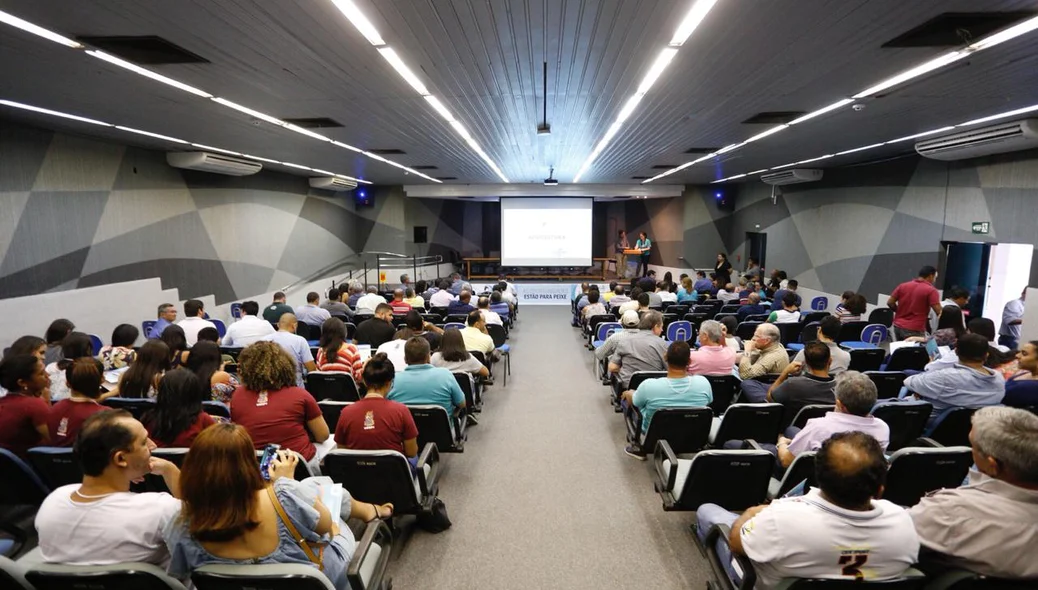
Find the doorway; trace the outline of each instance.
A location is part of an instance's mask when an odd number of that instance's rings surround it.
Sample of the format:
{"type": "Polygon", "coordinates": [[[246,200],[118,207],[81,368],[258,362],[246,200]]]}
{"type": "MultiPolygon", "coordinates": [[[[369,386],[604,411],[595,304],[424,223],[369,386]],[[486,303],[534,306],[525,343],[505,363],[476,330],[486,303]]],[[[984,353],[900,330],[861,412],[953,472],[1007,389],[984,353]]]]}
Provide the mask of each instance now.
{"type": "Polygon", "coordinates": [[[762,269],[766,268],[766,250],[767,234],[762,232],[746,232],[746,254],[747,258],[754,258],[762,269]]]}

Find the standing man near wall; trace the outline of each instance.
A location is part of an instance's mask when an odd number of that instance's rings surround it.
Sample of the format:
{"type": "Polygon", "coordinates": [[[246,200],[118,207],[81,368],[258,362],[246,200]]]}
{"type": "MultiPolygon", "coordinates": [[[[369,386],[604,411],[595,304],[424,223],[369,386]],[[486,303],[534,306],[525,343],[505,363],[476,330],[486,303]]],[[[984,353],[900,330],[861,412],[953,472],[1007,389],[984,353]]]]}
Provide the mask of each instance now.
{"type": "Polygon", "coordinates": [[[618,234],[618,238],[614,245],[614,251],[616,263],[616,273],[618,278],[627,278],[627,256],[624,251],[630,248],[626,231],[621,229],[618,234]]]}
{"type": "Polygon", "coordinates": [[[940,298],[937,291],[933,285],[937,276],[937,270],[931,266],[925,266],[918,272],[918,277],[913,280],[898,285],[888,299],[887,306],[895,312],[893,323],[894,336],[900,341],[912,336],[925,336],[928,320],[928,315],[931,308],[939,318],[942,309],[939,302],[940,298]]]}
{"type": "Polygon", "coordinates": [[[999,331],[999,344],[1007,347],[1012,350],[1017,350],[1018,348],[1021,335],[1021,327],[1025,310],[1026,287],[1018,299],[1010,300],[1004,307],[1001,327],[999,331]]]}

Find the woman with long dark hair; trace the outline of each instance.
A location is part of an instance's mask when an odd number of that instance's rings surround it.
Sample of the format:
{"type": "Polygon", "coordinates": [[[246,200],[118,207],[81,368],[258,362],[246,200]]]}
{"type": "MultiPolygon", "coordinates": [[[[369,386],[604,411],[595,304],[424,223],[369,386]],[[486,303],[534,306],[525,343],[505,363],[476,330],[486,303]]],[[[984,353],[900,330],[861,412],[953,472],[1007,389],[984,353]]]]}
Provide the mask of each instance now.
{"type": "Polygon", "coordinates": [[[346,341],[346,327],[342,321],[333,317],[323,322],[316,363],[318,371],[331,371],[351,373],[356,381],[360,383],[362,378],[363,364],[357,347],[353,344],[346,341]]]}
{"type": "Polygon", "coordinates": [[[89,335],[79,332],[72,332],[63,339],[61,348],[62,357],[59,361],[48,364],[46,370],[51,383],[50,388],[52,402],[69,398],[70,392],[66,377],[66,371],[76,359],[84,357],[92,357],[93,348],[89,335]]]}
{"type": "Polygon", "coordinates": [[[144,414],[142,421],[149,433],[149,437],[160,447],[189,447],[197,436],[206,428],[217,422],[202,409],[202,401],[206,396],[207,390],[194,372],[182,367],[169,372],[164,376],[159,384],[155,408],[144,414]]]}
{"type": "Polygon", "coordinates": [[[48,422],[50,407],[49,379],[42,361],[32,355],[23,354],[5,357],[0,363],[0,385],[9,393],[0,399],[0,448],[6,449],[21,457],[25,456],[29,448],[47,443],[49,437],[48,422]]]}
{"type": "Polygon", "coordinates": [[[961,309],[957,306],[949,305],[944,307],[938,320],[937,328],[934,333],[934,337],[938,346],[947,346],[954,347],[959,337],[966,333],[965,325],[961,309]]]}
{"type": "Polygon", "coordinates": [[[717,255],[714,272],[717,275],[718,283],[722,288],[731,281],[732,266],[725,253],[719,252],[717,255]]]}
{"type": "Polygon", "coordinates": [[[133,346],[139,336],[139,329],[129,324],[120,324],[113,331],[111,343],[101,348],[98,357],[102,361],[105,372],[125,367],[133,362],[135,355],[133,346]]]}
{"type": "Polygon", "coordinates": [[[436,367],[446,368],[452,372],[467,372],[477,376],[488,377],[489,369],[481,362],[468,352],[461,332],[457,328],[444,331],[438,351],[432,354],[431,364],[436,367]]]}
{"type": "Polygon", "coordinates": [[[7,350],[5,356],[11,356],[23,354],[34,355],[42,361],[45,361],[47,345],[45,340],[37,336],[29,335],[25,335],[15,340],[7,350]]]}
{"type": "Polygon", "coordinates": [[[45,365],[61,360],[61,344],[64,338],[75,329],[75,325],[70,320],[62,318],[53,321],[48,328],[45,334],[45,338],[47,346],[44,361],[45,365]]]}
{"type": "Polygon", "coordinates": [[[164,373],[170,369],[170,355],[169,348],[164,341],[157,339],[150,339],[139,350],[135,361],[121,377],[116,391],[120,397],[135,398],[154,398],[157,393],[157,387],[164,373]]]}
{"type": "Polygon", "coordinates": [[[170,359],[170,368],[176,368],[185,364],[190,355],[189,348],[184,330],[179,326],[175,324],[167,327],[162,333],[160,337],[169,349],[170,359]]]}
{"type": "Polygon", "coordinates": [[[215,343],[199,340],[192,348],[185,366],[197,376],[199,384],[206,390],[207,398],[225,403],[229,402],[232,394],[239,385],[238,381],[230,374],[224,371],[222,356],[219,348],[215,343]]]}

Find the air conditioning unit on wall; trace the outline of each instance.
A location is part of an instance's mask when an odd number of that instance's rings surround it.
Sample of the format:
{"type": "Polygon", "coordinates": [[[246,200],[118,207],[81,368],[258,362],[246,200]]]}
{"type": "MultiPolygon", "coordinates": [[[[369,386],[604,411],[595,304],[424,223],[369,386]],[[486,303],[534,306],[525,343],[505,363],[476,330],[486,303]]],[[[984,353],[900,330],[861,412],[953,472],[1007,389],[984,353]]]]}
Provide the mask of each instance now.
{"type": "Polygon", "coordinates": [[[357,188],[357,183],[354,181],[337,177],[311,177],[308,184],[313,188],[335,191],[349,191],[357,188]]]}
{"type": "Polygon", "coordinates": [[[234,176],[245,176],[258,173],[262,168],[262,163],[236,158],[230,156],[205,152],[169,152],[166,157],[168,165],[177,168],[195,170],[234,176]]]}
{"type": "Polygon", "coordinates": [[[1017,121],[971,129],[917,142],[914,149],[921,155],[928,158],[947,161],[959,160],[995,154],[1038,148],[1038,119],[1026,119],[1017,121]]]}
{"type": "Polygon", "coordinates": [[[775,186],[813,182],[821,180],[824,172],[820,169],[789,169],[773,173],[762,175],[760,178],[764,183],[775,186]]]}

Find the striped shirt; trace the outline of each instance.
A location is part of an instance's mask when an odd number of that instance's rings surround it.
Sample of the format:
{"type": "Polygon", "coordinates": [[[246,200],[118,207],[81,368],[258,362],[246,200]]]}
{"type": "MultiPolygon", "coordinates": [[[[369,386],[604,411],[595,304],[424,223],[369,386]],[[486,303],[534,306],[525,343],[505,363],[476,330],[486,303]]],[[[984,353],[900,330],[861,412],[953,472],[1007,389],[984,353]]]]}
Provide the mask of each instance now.
{"type": "Polygon", "coordinates": [[[320,348],[315,362],[319,371],[331,371],[351,373],[356,381],[360,382],[364,364],[360,357],[359,351],[355,345],[348,343],[344,343],[340,345],[335,359],[328,360],[324,348],[320,348]]]}

